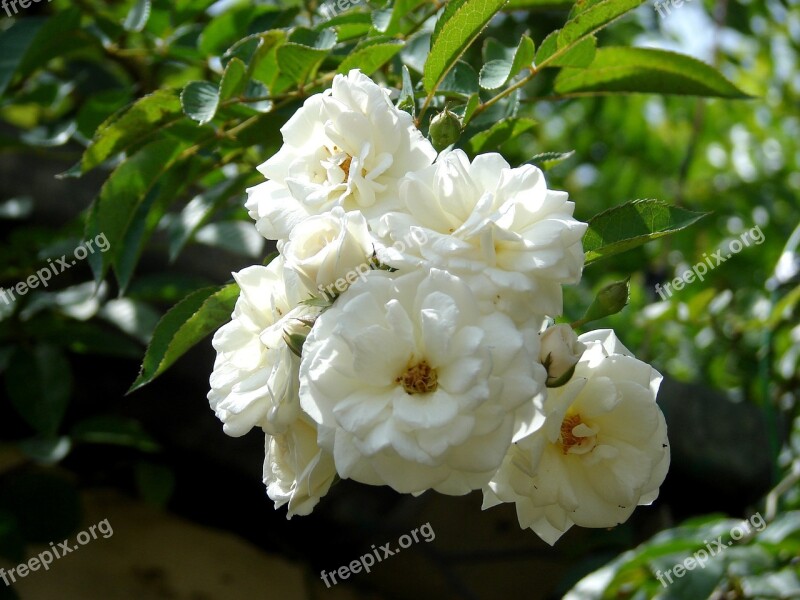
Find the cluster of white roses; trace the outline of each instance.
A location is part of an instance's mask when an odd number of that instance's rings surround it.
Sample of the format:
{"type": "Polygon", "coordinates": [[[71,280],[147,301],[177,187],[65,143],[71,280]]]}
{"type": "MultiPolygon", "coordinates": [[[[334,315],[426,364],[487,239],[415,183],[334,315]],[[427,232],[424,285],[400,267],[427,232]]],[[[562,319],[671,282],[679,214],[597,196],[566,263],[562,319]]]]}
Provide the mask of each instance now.
{"type": "Polygon", "coordinates": [[[247,207],[261,234],[278,243],[279,255],[267,266],[252,266],[234,275],[242,291],[231,320],[214,337],[217,360],[208,397],[227,434],[239,436],[258,426],[266,433],[265,484],[277,508],[288,503],[288,516],[309,514],[337,476],[417,495],[431,489],[456,496],[482,488],[486,507],[501,502],[515,502],[520,521],[551,544],[572,525],[609,528],[626,520],[636,506],[654,500],[669,464],[665,421],[655,402],[660,375],[625,349],[611,331],[594,331],[577,338],[568,325],[549,325],[563,311],[561,284],[578,282],[583,268],[582,236],[587,225],[576,220],[566,193],[548,190],[541,170],[529,165],[513,168],[496,152],[470,159],[460,149],[437,154],[406,113],[393,107],[385,90],[356,70],[334,79],[332,89],[309,98],[282,129],[284,147],[258,169],[269,181],[250,189],[247,207]]]}

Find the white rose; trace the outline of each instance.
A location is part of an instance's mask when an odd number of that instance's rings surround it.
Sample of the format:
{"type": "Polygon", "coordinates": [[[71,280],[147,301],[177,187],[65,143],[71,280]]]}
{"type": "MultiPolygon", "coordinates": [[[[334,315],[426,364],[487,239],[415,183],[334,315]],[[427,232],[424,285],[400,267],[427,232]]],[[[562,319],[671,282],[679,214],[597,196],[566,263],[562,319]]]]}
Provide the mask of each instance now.
{"type": "Polygon", "coordinates": [[[329,296],[343,292],[349,284],[369,270],[369,263],[373,250],[372,241],[364,215],[357,211],[346,213],[340,207],[336,207],[329,213],[308,218],[293,229],[287,243],[281,247],[288,269],[295,271],[306,286],[310,289],[327,292],[329,296]]]}
{"type": "Polygon", "coordinates": [[[317,430],[314,423],[302,415],[285,432],[273,436],[267,435],[265,443],[266,451],[264,466],[264,482],[267,487],[268,496],[274,501],[276,509],[288,503],[287,519],[297,514],[303,516],[310,514],[319,501],[328,491],[336,476],[336,472],[332,455],[317,446],[317,430]]]}
{"type": "Polygon", "coordinates": [[[421,493],[430,488],[451,495],[464,494],[487,483],[502,461],[516,431],[529,428],[538,415],[529,409],[533,398],[543,390],[546,373],[536,361],[539,336],[522,334],[508,317],[500,313],[482,314],[471,292],[459,278],[435,269],[398,275],[372,270],[364,280],[356,282],[318,319],[304,346],[300,372],[300,393],[302,409],[320,426],[320,445],[333,452],[339,476],[374,485],[388,485],[401,493],[421,493]]]}
{"type": "Polygon", "coordinates": [[[541,346],[539,359],[548,371],[547,383],[548,387],[555,387],[565,384],[570,377],[575,366],[578,362],[587,347],[579,341],[577,336],[570,325],[564,324],[559,324],[549,327],[541,336],[541,346]]]}
{"type": "Polygon", "coordinates": [[[211,389],[208,395],[211,407],[224,425],[224,431],[230,436],[241,436],[257,425],[269,433],[281,432],[301,413],[298,398],[298,380],[299,360],[286,345],[283,336],[285,329],[296,326],[298,319],[313,316],[313,309],[296,304],[309,294],[298,282],[295,274],[284,269],[284,259],[278,256],[268,267],[253,266],[233,275],[241,290],[231,321],[218,330],[213,339],[213,345],[217,353],[214,370],[210,378],[211,389]]]}
{"type": "Polygon", "coordinates": [[[530,528],[551,545],[574,524],[585,527],[606,528],[621,524],[629,518],[636,506],[650,504],[655,500],[668,469],[670,457],[665,420],[655,400],[662,376],[650,366],[634,358],[610,330],[598,330],[580,336],[579,340],[587,346],[570,382],[562,387],[548,389],[545,409],[545,425],[512,446],[502,466],[484,491],[484,509],[502,502],[515,502],[521,528],[530,528]]]}
{"type": "Polygon", "coordinates": [[[567,201],[567,193],[548,190],[542,172],[529,164],[514,169],[497,153],[478,155],[471,163],[463,151],[455,150],[441,155],[435,164],[409,175],[400,182],[400,195],[403,207],[384,216],[375,228],[387,247],[406,238],[409,231],[419,230],[426,243],[398,245],[378,252],[378,259],[399,268],[422,264],[444,269],[465,279],[481,301],[511,315],[518,324],[524,322],[533,314],[554,316],[562,313],[562,284],[575,283],[580,279],[584,258],[581,239],[587,225],[573,218],[574,203],[567,201]]]}
{"type": "Polygon", "coordinates": [[[399,206],[397,188],[398,180],[410,172],[432,164],[436,151],[414,126],[411,116],[393,106],[388,97],[388,90],[382,88],[357,70],[353,70],[347,75],[336,75],[330,90],[310,97],[281,130],[284,142],[283,148],[258,168],[270,181],[248,190],[247,207],[260,232],[269,239],[285,240],[294,226],[308,216],[325,213],[335,206],[341,206],[346,210],[360,210],[370,219],[375,219],[388,210],[399,206]]]}

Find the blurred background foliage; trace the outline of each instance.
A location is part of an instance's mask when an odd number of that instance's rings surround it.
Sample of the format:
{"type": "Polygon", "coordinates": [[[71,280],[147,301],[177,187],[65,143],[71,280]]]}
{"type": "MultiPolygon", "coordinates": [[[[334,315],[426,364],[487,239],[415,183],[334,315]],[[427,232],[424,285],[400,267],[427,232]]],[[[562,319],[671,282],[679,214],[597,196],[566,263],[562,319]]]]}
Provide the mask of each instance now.
{"type": "MultiPolygon", "coordinates": [[[[800,411],[797,406],[800,377],[800,103],[800,11],[797,0],[692,0],[662,16],[646,2],[597,35],[598,46],[645,46],[681,52],[713,66],[751,98],[695,97],[669,77],[635,77],[625,94],[559,91],[558,69],[547,70],[484,107],[486,101],[523,78],[513,76],[492,91],[480,88],[482,64],[511,59],[524,33],[541,49],[544,38],[594,1],[511,0],[432,95],[420,86],[437,4],[422,0],[331,3],[296,2],[52,0],[0,18],[0,285],[7,289],[102,232],[113,245],[13,303],[0,302],[0,372],[3,378],[0,460],[0,555],[14,564],[23,559],[28,544],[64,539],[80,527],[82,490],[110,486],[203,523],[232,530],[267,549],[317,568],[384,538],[375,534],[417,525],[419,510],[385,492],[338,485],[329,504],[305,522],[286,524],[258,488],[260,442],[233,443],[222,436],[203,396],[213,361],[206,340],[152,386],[126,397],[160,317],[180,300],[187,316],[210,301],[223,316],[235,298],[223,285],[231,271],[262,260],[272,250],[254,230],[243,207],[244,189],[262,180],[254,168],[280,147],[280,127],[308,95],[327,88],[335,72],[357,67],[395,89],[394,98],[415,108],[424,132],[432,115],[448,106],[465,122],[482,101],[457,143],[471,152],[500,150],[513,166],[532,161],[547,167],[550,187],[569,191],[581,220],[632,199],[654,198],[707,216],[687,229],[587,267],[582,284],[566,291],[567,320],[577,320],[602,285],[631,276],[630,305],[595,326],[614,328],[628,347],[667,376],[659,398],[670,427],[674,464],[658,502],[612,532],[569,533],[554,550],[536,546],[512,573],[487,581],[497,589],[521,579],[527,586],[506,588],[505,597],[559,597],[596,567],[608,565],[573,588],[573,598],[800,598],[800,411]],[[706,569],[688,572],[678,585],[662,588],[655,576],[737,522],[759,511],[771,525],[737,545],[706,569]],[[747,246],[705,277],[662,299],[655,290],[757,226],[764,242],[747,246]],[[306,544],[320,528],[343,538],[326,551],[306,544]],[[536,572],[555,561],[554,577],[536,587],[536,572]],[[237,508],[235,517],[214,512],[220,504],[237,508]],[[415,101],[402,88],[405,65],[415,101]],[[501,121],[513,125],[511,133],[488,128],[501,121]]],[[[458,554],[432,550],[443,581],[426,587],[446,597],[485,597],[458,568],[458,554]]],[[[186,350],[170,347],[146,363],[138,383],[151,382],[186,350]]],[[[384,598],[407,597],[392,579],[362,578],[352,584],[384,598]]],[[[483,554],[490,562],[520,546],[517,536],[483,554]]],[[[588,66],[595,54],[593,41],[572,57],[573,68],[588,66]]],[[[184,344],[191,347],[220,323],[206,319],[184,344]]],[[[155,339],[169,347],[178,324],[155,339]]],[[[469,526],[452,534],[470,537],[469,526]]]]}

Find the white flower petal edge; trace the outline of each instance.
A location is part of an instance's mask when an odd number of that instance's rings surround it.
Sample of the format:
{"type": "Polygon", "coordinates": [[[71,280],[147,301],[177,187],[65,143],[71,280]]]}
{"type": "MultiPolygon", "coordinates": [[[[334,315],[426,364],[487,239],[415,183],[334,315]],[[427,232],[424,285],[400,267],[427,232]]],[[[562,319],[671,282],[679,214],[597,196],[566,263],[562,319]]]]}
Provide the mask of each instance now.
{"type": "Polygon", "coordinates": [[[577,282],[580,278],[584,260],[581,239],[588,225],[573,218],[574,203],[567,201],[567,193],[548,190],[542,171],[530,165],[513,168],[497,153],[478,155],[471,163],[463,151],[455,150],[440,155],[435,164],[407,175],[400,183],[400,197],[403,207],[382,217],[374,231],[385,240],[386,247],[402,239],[414,228],[421,228],[428,243],[420,245],[408,245],[404,253],[387,249],[377,256],[382,261],[399,268],[423,264],[444,269],[465,279],[481,301],[513,316],[517,323],[524,322],[532,313],[553,316],[561,314],[563,307],[561,284],[577,282]]]}
{"type": "Polygon", "coordinates": [[[309,316],[314,310],[297,303],[309,295],[294,273],[285,269],[283,257],[278,257],[267,266],[252,266],[233,275],[241,290],[231,320],[217,331],[212,342],[217,354],[210,382],[209,402],[216,415],[223,423],[225,433],[232,436],[242,436],[256,426],[271,434],[282,431],[299,416],[298,382],[299,360],[283,341],[283,330],[294,328],[298,318],[309,316]]]}
{"type": "Polygon", "coordinates": [[[430,165],[436,157],[436,152],[415,126],[410,115],[394,107],[388,98],[388,92],[356,69],[345,75],[336,75],[330,90],[310,97],[281,130],[284,142],[283,148],[258,168],[270,181],[248,190],[247,207],[260,232],[269,239],[286,240],[294,226],[308,216],[325,213],[335,206],[341,206],[348,211],[359,209],[371,220],[398,206],[398,181],[407,174],[430,165]]]}
{"type": "Polygon", "coordinates": [[[383,271],[372,271],[341,295],[334,306],[320,316],[306,342],[300,369],[300,396],[303,409],[320,427],[319,444],[333,453],[339,476],[374,485],[389,485],[398,492],[419,494],[430,488],[454,496],[485,486],[502,461],[522,418],[535,419],[537,415],[529,410],[534,398],[543,391],[546,373],[538,361],[538,336],[521,334],[508,317],[498,312],[483,314],[465,282],[443,271],[434,269],[397,276],[383,271]]]}
{"type": "Polygon", "coordinates": [[[264,483],[267,487],[268,496],[274,501],[276,509],[288,504],[287,520],[296,515],[307,516],[328,491],[336,476],[336,472],[332,455],[320,448],[317,443],[317,429],[314,423],[304,416],[299,418],[282,433],[272,436],[266,434],[265,443],[266,453],[264,465],[264,483]]]}
{"type": "Polygon", "coordinates": [[[502,502],[515,502],[520,526],[530,528],[551,545],[574,524],[585,527],[613,527],[627,520],[637,505],[646,505],[655,500],[668,469],[670,457],[665,420],[655,400],[662,376],[649,365],[634,358],[611,330],[597,330],[578,337],[587,348],[577,365],[572,379],[562,387],[549,389],[545,405],[545,425],[520,441],[511,448],[501,467],[484,490],[484,509],[502,502]]]}

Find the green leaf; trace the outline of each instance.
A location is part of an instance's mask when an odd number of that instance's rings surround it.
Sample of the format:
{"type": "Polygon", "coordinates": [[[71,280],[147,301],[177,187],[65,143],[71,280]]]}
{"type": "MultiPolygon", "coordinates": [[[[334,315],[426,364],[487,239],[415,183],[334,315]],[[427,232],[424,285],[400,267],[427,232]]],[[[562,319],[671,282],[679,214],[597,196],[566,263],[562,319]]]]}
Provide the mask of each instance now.
{"type": "Polygon", "coordinates": [[[550,67],[569,67],[582,68],[587,67],[591,64],[595,57],[597,40],[594,35],[590,35],[577,42],[569,49],[565,52],[560,54],[548,63],[550,67]]]}
{"type": "Polygon", "coordinates": [[[480,87],[487,90],[493,90],[499,88],[505,84],[511,72],[512,62],[505,60],[493,60],[486,63],[481,69],[479,78],[480,87]]]}
{"type": "Polygon", "coordinates": [[[32,45],[35,36],[45,23],[45,19],[35,18],[25,18],[17,21],[0,35],[0,96],[2,96],[21,62],[32,45]]]}
{"type": "Polygon", "coordinates": [[[401,24],[402,20],[412,14],[420,5],[427,4],[428,0],[395,0],[392,9],[392,15],[389,23],[384,32],[388,35],[394,35],[401,32],[401,24]]]}
{"type": "Polygon", "coordinates": [[[496,123],[490,128],[473,136],[465,146],[465,150],[469,155],[474,156],[487,150],[497,150],[500,145],[532,129],[536,125],[536,121],[528,118],[521,117],[519,118],[511,118],[505,119],[496,123]]]}
{"type": "Polygon", "coordinates": [[[403,65],[402,70],[402,89],[397,104],[397,108],[408,112],[412,117],[416,117],[416,105],[413,84],[407,66],[403,65]]]}
{"type": "Polygon", "coordinates": [[[210,122],[215,116],[219,103],[220,97],[217,87],[208,82],[202,81],[192,81],[184,89],[181,95],[181,102],[184,113],[192,119],[196,121],[201,125],[210,122]]]}
{"type": "Polygon", "coordinates": [[[112,246],[106,253],[95,253],[90,256],[101,262],[92,264],[98,281],[104,276],[108,266],[124,251],[122,243],[135,220],[139,207],[143,203],[158,179],[172,164],[178,157],[183,146],[182,142],[170,138],[153,142],[125,161],[117,167],[103,186],[87,222],[87,236],[93,238],[104,233],[112,246]]]}
{"type": "Polygon", "coordinates": [[[224,11],[214,17],[203,29],[199,40],[198,49],[206,55],[220,55],[232,44],[243,37],[247,30],[248,26],[255,16],[258,8],[253,5],[245,5],[240,8],[238,7],[224,11]]]}
{"type": "Polygon", "coordinates": [[[350,12],[348,13],[339,15],[318,25],[316,29],[330,28],[334,28],[337,34],[337,39],[342,42],[358,38],[365,37],[373,25],[372,19],[368,13],[354,13],[350,12]]]}
{"type": "Polygon", "coordinates": [[[672,206],[656,199],[641,199],[611,208],[589,219],[589,226],[583,238],[583,244],[587,265],[593,262],[639,246],[649,241],[683,230],[708,214],[694,212],[672,206]]]}
{"type": "Polygon", "coordinates": [[[241,174],[231,179],[226,179],[202,193],[194,197],[174,219],[170,224],[168,229],[170,261],[174,261],[191,238],[200,227],[206,223],[208,219],[236,193],[242,191],[251,175],[241,174]]]}
{"type": "Polygon", "coordinates": [[[642,4],[645,0],[603,0],[583,10],[570,19],[560,31],[558,37],[558,49],[561,50],[571,46],[582,38],[595,32],[605,27],[626,13],[642,4]]]}
{"type": "Polygon", "coordinates": [[[144,28],[149,18],[151,10],[151,4],[150,0],[135,0],[134,4],[123,22],[123,26],[126,31],[137,32],[141,32],[144,28]]]}
{"type": "Polygon", "coordinates": [[[243,61],[238,58],[234,57],[227,64],[220,84],[219,93],[219,97],[220,101],[225,101],[235,96],[241,95],[247,83],[247,67],[243,61]]]}
{"type": "Polygon", "coordinates": [[[199,162],[184,161],[173,165],[160,176],[136,210],[121,244],[117,247],[112,259],[112,264],[122,295],[126,291],[145,246],[169,207],[183,192],[194,179],[200,166],[199,162]]]}
{"type": "Polygon", "coordinates": [[[192,293],[170,310],[162,319],[157,326],[143,362],[140,375],[130,388],[130,393],[148,384],[163,373],[178,359],[194,346],[229,320],[239,293],[238,285],[234,283],[220,288],[216,287],[205,288],[192,293]]]}
{"type": "Polygon", "coordinates": [[[286,32],[279,30],[273,30],[260,34],[262,42],[251,61],[249,67],[251,77],[265,84],[271,90],[279,74],[279,69],[277,59],[277,50],[286,41],[286,32]]]}
{"type": "Polygon", "coordinates": [[[468,99],[463,112],[462,119],[462,123],[465,128],[468,125],[475,111],[480,104],[480,98],[478,93],[473,93],[468,99]]]}
{"type": "Polygon", "coordinates": [[[554,9],[565,9],[572,6],[574,0],[510,0],[504,9],[504,10],[508,11],[524,9],[545,9],[549,10],[554,9]]]}
{"type": "Polygon", "coordinates": [[[531,66],[533,62],[535,54],[535,45],[532,39],[528,35],[523,35],[517,48],[514,55],[509,76],[509,79],[514,77],[522,71],[522,70],[531,66]]]}
{"type": "Polygon", "coordinates": [[[128,109],[111,117],[99,127],[92,141],[83,156],[81,166],[84,173],[91,170],[115,154],[126,151],[150,137],[165,127],[183,118],[180,99],[175,90],[160,90],[140,99],[128,109]]]}
{"type": "Polygon", "coordinates": [[[55,436],[66,411],[72,392],[72,376],[69,362],[62,352],[54,346],[40,344],[30,350],[20,346],[11,358],[6,376],[6,389],[12,404],[25,421],[39,432],[47,436],[55,436]]]}
{"type": "Polygon", "coordinates": [[[76,5],[65,9],[61,9],[47,20],[41,28],[36,32],[29,49],[25,54],[17,72],[23,77],[28,76],[54,58],[59,58],[63,61],[70,53],[82,48],[91,47],[97,43],[80,31],[82,12],[76,5]]]}
{"type": "Polygon", "coordinates": [[[395,42],[382,43],[366,46],[359,49],[348,55],[342,62],[337,70],[338,73],[348,73],[351,69],[356,68],[360,69],[365,75],[370,75],[379,69],[396,55],[403,47],[403,43],[399,41],[395,42]]]}
{"type": "Polygon", "coordinates": [[[293,41],[286,42],[277,49],[277,60],[281,73],[287,76],[297,84],[303,85],[314,75],[324,59],[329,55],[331,49],[335,43],[335,33],[331,30],[325,30],[329,37],[318,40],[305,40],[314,44],[314,47],[293,41]],[[331,33],[333,40],[330,39],[331,33]]]}
{"type": "Polygon", "coordinates": [[[538,154],[533,157],[527,162],[538,167],[543,170],[547,170],[569,158],[576,152],[573,150],[568,152],[547,152],[538,154]]]}
{"type": "Polygon", "coordinates": [[[70,435],[75,443],[110,445],[133,448],[142,452],[152,453],[160,450],[159,444],[148,434],[144,430],[137,421],[125,417],[111,415],[107,416],[95,416],[78,423],[72,428],[70,435]]]}
{"type": "Polygon", "coordinates": [[[479,76],[469,64],[463,61],[458,61],[455,66],[447,75],[438,87],[437,93],[442,93],[448,96],[455,95],[466,97],[479,92],[479,76]]]}
{"type": "Polygon", "coordinates": [[[645,0],[603,0],[593,4],[569,20],[562,29],[552,33],[544,40],[536,54],[535,61],[539,69],[549,66],[555,66],[555,61],[561,58],[583,39],[595,33],[608,25],[626,13],[642,4],[645,0]]]}
{"type": "Polygon", "coordinates": [[[651,93],[681,95],[712,96],[730,98],[749,98],[714,68],[694,58],[667,51],[647,48],[611,47],[597,50],[595,59],[587,69],[566,69],[559,73],[555,81],[555,90],[559,93],[651,93]]]}
{"type": "Polygon", "coordinates": [[[431,49],[424,66],[423,81],[424,88],[429,94],[433,93],[456,62],[486,26],[492,17],[502,8],[506,0],[455,0],[448,3],[444,13],[437,22],[432,38],[431,49]]]}

